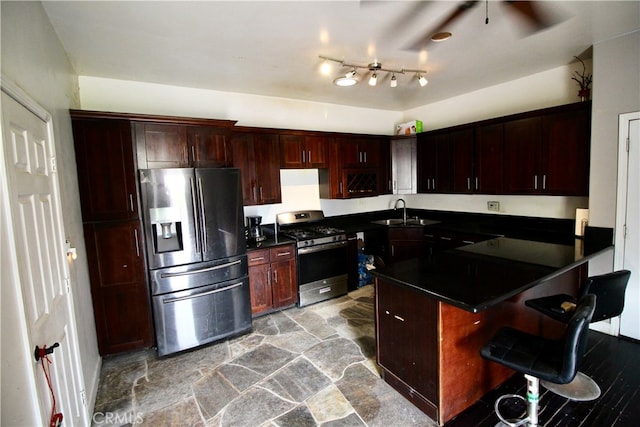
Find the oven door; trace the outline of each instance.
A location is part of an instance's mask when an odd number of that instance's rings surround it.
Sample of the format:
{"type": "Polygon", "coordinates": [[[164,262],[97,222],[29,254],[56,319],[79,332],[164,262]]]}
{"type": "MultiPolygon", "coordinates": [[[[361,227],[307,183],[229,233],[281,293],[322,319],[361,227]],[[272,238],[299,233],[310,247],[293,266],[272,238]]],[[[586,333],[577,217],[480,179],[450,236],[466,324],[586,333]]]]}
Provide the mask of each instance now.
{"type": "Polygon", "coordinates": [[[304,306],[348,293],[347,292],[348,270],[347,241],[340,241],[308,248],[298,248],[298,255],[299,306],[304,306]]]}

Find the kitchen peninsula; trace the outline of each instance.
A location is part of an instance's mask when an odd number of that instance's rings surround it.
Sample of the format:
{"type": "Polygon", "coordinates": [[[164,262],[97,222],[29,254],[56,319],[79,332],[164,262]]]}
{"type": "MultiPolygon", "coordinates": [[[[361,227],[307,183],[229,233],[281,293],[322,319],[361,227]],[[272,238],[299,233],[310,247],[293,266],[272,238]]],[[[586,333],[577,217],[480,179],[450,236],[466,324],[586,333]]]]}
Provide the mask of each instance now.
{"type": "Polygon", "coordinates": [[[454,417],[512,375],[513,371],[481,358],[479,351],[500,328],[507,325],[546,337],[559,337],[563,332],[563,326],[524,306],[525,300],[545,295],[559,293],[575,294],[579,283],[585,279],[587,260],[612,249],[611,239],[575,240],[575,244],[542,242],[504,237],[499,237],[471,245],[393,263],[373,271],[376,284],[376,327],[377,357],[385,381],[441,425],[454,417]]]}

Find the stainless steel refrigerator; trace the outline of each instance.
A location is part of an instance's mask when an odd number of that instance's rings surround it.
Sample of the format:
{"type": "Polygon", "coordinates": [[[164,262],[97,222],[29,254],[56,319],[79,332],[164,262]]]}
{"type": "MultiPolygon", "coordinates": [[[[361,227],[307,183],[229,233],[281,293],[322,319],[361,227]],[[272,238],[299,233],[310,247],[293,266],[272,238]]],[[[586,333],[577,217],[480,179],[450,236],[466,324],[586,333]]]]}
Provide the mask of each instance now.
{"type": "Polygon", "coordinates": [[[252,326],[240,174],[238,169],[189,168],[139,169],[145,239],[158,355],[162,356],[215,341],[250,330],[252,326]]]}

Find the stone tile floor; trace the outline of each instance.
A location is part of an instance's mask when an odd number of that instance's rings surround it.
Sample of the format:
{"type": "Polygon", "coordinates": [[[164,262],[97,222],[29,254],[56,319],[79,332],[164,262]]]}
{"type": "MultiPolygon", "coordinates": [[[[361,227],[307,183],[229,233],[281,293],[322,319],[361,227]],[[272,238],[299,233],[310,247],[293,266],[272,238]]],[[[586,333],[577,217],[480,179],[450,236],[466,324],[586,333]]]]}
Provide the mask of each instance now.
{"type": "Polygon", "coordinates": [[[381,380],[375,357],[374,296],[373,286],[368,285],[342,297],[303,308],[294,308],[255,319],[250,334],[171,357],[159,359],[153,349],[104,358],[92,425],[196,426],[263,427],[288,426],[297,427],[316,426],[331,427],[368,426],[401,427],[438,425],[381,380]]]}

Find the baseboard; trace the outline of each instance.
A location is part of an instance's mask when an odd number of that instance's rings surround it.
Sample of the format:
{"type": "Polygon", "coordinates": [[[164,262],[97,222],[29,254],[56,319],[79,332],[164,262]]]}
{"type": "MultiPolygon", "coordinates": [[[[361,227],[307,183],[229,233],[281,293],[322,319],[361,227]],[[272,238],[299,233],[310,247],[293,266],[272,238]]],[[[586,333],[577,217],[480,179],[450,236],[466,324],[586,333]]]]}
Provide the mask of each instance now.
{"type": "Polygon", "coordinates": [[[102,358],[100,355],[97,359],[96,364],[94,368],[92,377],[90,383],[85,383],[86,389],[87,407],[89,415],[89,419],[91,420],[93,415],[99,384],[101,370],[102,364],[102,358]]]}

